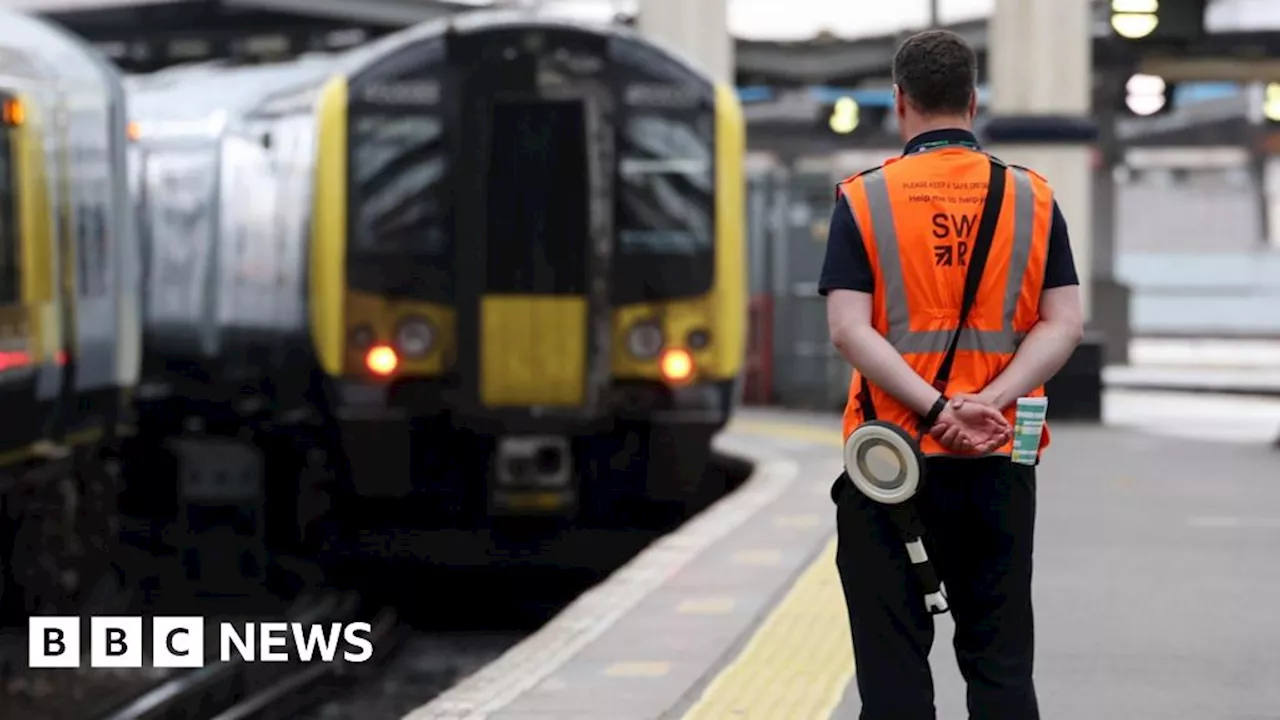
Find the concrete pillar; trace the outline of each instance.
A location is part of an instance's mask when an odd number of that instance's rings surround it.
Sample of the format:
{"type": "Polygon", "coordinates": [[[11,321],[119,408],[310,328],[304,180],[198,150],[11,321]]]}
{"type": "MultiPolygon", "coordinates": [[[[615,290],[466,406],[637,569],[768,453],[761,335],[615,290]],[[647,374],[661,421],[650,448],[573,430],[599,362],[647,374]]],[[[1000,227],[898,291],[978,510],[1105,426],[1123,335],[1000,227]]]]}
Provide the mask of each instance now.
{"type": "MultiPolygon", "coordinates": [[[[996,0],[990,25],[987,70],[991,87],[991,120],[987,128],[987,141],[993,153],[1007,161],[1032,168],[1045,176],[1053,187],[1069,227],[1087,320],[1096,315],[1092,282],[1094,237],[1093,188],[1097,127],[1092,117],[1093,79],[1091,13],[1089,0],[996,0]]],[[[1059,417],[1101,418],[1101,391],[1102,339],[1092,336],[1050,385],[1050,412],[1059,417]]]]}
{"type": "MultiPolygon", "coordinates": [[[[990,22],[988,70],[991,86],[991,114],[1007,121],[1032,115],[1087,119],[1092,115],[1092,60],[1091,13],[1088,0],[995,0],[993,17],[990,22]]],[[[1088,281],[1092,267],[1092,146],[1089,142],[1061,143],[1019,132],[1026,139],[1001,144],[993,150],[1002,159],[1030,167],[1045,175],[1054,187],[1071,232],[1077,267],[1081,277],[1087,316],[1091,308],[1088,281]]]]}
{"type": "Polygon", "coordinates": [[[685,57],[717,80],[733,86],[735,77],[735,64],[733,40],[728,29],[728,0],[640,0],[637,26],[642,35],[685,57]]]}

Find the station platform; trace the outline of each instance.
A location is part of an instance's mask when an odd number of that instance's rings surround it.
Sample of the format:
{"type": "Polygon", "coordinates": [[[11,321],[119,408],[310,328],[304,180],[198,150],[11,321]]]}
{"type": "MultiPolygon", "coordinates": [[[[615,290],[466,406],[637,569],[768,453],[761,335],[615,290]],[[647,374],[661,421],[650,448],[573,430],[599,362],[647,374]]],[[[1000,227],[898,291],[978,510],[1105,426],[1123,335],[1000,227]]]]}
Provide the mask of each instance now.
{"type": "MultiPolygon", "coordinates": [[[[662,719],[856,720],[859,706],[848,625],[834,562],[834,509],[827,490],[840,469],[838,420],[836,416],[745,410],[717,440],[720,450],[754,460],[757,470],[744,485],[677,531],[659,540],[529,638],[434,701],[406,716],[407,720],[651,720],[662,719]]],[[[1268,551],[1280,544],[1280,455],[1263,443],[1224,444],[1196,441],[1134,429],[1059,423],[1039,473],[1035,594],[1037,615],[1037,684],[1044,718],[1199,720],[1272,717],[1280,700],[1280,655],[1274,647],[1280,624],[1273,607],[1280,585],[1268,551]]],[[[965,718],[963,684],[951,653],[951,616],[943,615],[932,655],[940,718],[965,718]]]]}
{"type": "Polygon", "coordinates": [[[1116,389],[1210,393],[1280,397],[1280,340],[1255,338],[1234,340],[1205,338],[1138,338],[1131,341],[1129,347],[1130,364],[1109,366],[1103,369],[1103,380],[1106,387],[1116,389]]]}

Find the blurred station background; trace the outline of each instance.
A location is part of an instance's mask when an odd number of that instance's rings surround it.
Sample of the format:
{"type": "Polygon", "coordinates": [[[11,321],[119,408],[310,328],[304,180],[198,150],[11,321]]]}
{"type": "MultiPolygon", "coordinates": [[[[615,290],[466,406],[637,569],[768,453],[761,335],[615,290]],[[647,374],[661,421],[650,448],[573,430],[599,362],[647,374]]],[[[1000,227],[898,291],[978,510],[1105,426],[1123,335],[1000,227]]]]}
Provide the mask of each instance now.
{"type": "MultiPolygon", "coordinates": [[[[1184,370],[1220,370],[1223,365],[1266,368],[1278,351],[1270,344],[1280,333],[1274,306],[1280,274],[1280,163],[1280,85],[1270,79],[1276,51],[1271,26],[1280,26],[1280,9],[1260,0],[1220,0],[1208,3],[1203,22],[1178,7],[1148,35],[1124,38],[1112,27],[1110,2],[1093,2],[1089,102],[1101,133],[1091,150],[1091,193],[1072,229],[1086,250],[1093,302],[1091,320],[1099,353],[1081,373],[1100,373],[1103,366],[1175,365],[1184,370]]],[[[991,0],[918,1],[890,11],[861,8],[849,18],[789,19],[764,1],[737,0],[730,13],[734,81],[747,118],[752,342],[744,384],[746,402],[828,408],[842,403],[849,371],[826,340],[823,303],[814,290],[823,247],[831,185],[844,176],[877,164],[899,144],[891,111],[889,68],[893,46],[909,31],[937,24],[970,38],[986,62],[991,0]]],[[[32,9],[77,32],[131,74],[202,62],[265,63],[358,44],[412,24],[495,5],[491,2],[316,2],[156,3],[77,0],[13,0],[11,7],[32,9]]],[[[537,6],[562,17],[636,24],[635,0],[514,0],[496,6],[537,6]]],[[[1117,383],[1147,383],[1143,372],[1115,372],[1117,383]]],[[[984,82],[982,114],[989,115],[990,82],[984,82]]],[[[1181,373],[1168,381],[1191,387],[1196,381],[1181,373]]]]}
{"type": "Polygon", "coordinates": [[[1073,428],[1118,427],[1182,439],[1280,447],[1280,2],[1267,0],[900,0],[878,3],[770,0],[4,0],[0,8],[45,24],[0,27],[0,93],[9,140],[0,214],[23,218],[0,230],[0,270],[23,278],[12,286],[15,350],[0,352],[0,375],[40,366],[21,396],[34,420],[0,428],[6,513],[0,527],[0,587],[7,634],[0,638],[1,718],[401,717],[501,655],[654,540],[673,533],[753,476],[737,430],[781,410],[799,427],[771,438],[809,437],[844,406],[851,370],[828,341],[824,299],[816,294],[835,182],[900,152],[889,69],[896,44],[917,30],[941,26],[966,36],[981,56],[979,132],[997,155],[1042,170],[1059,193],[1088,300],[1088,338],[1050,387],[1050,416],[1073,428]],[[204,673],[62,674],[19,670],[23,616],[104,612],[372,621],[389,658],[362,674],[218,663],[204,673]],[[575,123],[620,123],[597,159],[561,144],[564,163],[618,162],[617,176],[580,192],[618,193],[616,239],[585,199],[580,248],[521,233],[550,216],[572,238],[554,192],[511,208],[476,201],[537,177],[556,191],[596,172],[525,168],[508,177],[468,158],[501,146],[467,124],[487,91],[529,90],[519,83],[565,84],[611,109],[575,123]],[[1075,126],[1075,140],[1041,145],[1018,134],[1041,118],[1075,126]],[[604,47],[610,85],[573,84],[598,70],[604,47]],[[540,69],[522,74],[500,69],[501,55],[540,69]],[[89,442],[72,441],[76,429],[102,431],[89,442]]]}

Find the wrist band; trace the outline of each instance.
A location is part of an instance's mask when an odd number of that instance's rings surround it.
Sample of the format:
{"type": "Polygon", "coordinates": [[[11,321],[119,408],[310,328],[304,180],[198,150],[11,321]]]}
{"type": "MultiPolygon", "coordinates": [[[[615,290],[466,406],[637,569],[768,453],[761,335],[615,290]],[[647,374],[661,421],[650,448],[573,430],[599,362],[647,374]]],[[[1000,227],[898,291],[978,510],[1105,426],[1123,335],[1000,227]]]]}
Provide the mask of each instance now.
{"type": "Polygon", "coordinates": [[[949,399],[945,394],[941,394],[932,407],[927,415],[923,417],[922,428],[929,429],[934,425],[949,401],[949,399]]]}

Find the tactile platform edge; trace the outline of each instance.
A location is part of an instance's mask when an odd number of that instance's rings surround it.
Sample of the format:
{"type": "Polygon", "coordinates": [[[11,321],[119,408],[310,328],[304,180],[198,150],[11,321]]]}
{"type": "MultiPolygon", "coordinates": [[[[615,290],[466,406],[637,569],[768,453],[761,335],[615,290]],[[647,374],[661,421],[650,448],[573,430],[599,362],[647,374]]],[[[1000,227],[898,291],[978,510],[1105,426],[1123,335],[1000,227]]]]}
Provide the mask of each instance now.
{"type": "Polygon", "coordinates": [[[542,628],[429,703],[407,714],[403,720],[484,720],[545,680],[697,556],[767,507],[794,483],[798,475],[798,464],[729,431],[714,439],[715,450],[755,462],[754,472],[744,484],[674,532],[659,539],[600,584],[583,594],[542,628]]]}

